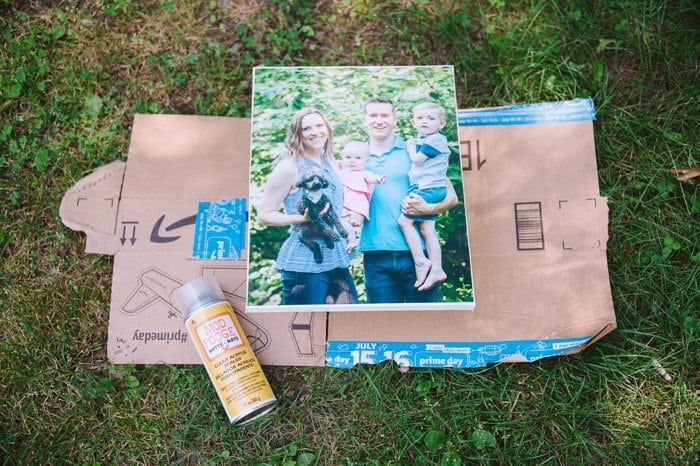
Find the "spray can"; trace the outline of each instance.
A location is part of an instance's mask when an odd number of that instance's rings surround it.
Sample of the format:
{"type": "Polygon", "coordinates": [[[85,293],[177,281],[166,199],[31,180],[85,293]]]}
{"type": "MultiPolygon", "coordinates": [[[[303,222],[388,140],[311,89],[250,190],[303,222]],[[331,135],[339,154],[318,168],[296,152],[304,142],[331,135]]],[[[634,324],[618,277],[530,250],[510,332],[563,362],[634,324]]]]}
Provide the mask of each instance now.
{"type": "Polygon", "coordinates": [[[174,301],[183,314],[186,328],[199,354],[231,423],[235,425],[240,425],[251,421],[274,409],[277,401],[257,359],[234,312],[214,277],[202,276],[185,284],[174,291],[174,301]]]}

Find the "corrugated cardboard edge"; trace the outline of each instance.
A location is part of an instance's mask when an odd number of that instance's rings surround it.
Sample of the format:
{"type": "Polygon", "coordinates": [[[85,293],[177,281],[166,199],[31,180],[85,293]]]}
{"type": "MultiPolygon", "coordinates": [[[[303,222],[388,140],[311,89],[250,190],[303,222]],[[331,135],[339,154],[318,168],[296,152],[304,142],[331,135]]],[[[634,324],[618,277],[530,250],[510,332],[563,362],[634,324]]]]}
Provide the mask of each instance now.
{"type": "Polygon", "coordinates": [[[116,253],[118,249],[117,244],[114,239],[118,208],[123,181],[127,164],[123,161],[119,160],[100,167],[77,182],[66,192],[61,201],[59,208],[59,214],[64,225],[73,230],[86,232],[86,243],[85,252],[112,255],[116,253]],[[100,219],[92,218],[85,212],[89,210],[100,210],[100,219]],[[101,202],[99,209],[95,209],[91,202],[101,202]],[[97,191],[103,196],[95,196],[97,191]]]}

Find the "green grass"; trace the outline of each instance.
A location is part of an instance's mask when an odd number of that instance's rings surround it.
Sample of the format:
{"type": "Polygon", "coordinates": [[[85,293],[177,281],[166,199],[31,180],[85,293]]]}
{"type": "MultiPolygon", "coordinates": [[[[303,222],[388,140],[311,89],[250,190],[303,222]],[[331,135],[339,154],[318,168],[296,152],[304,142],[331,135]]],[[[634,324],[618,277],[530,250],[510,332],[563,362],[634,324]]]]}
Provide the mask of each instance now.
{"type": "Polygon", "coordinates": [[[482,1],[473,2],[397,0],[259,2],[171,0],[20,1],[0,0],[0,443],[0,456],[6,464],[66,463],[287,464],[691,464],[700,462],[699,335],[700,283],[700,196],[696,180],[680,182],[670,169],[698,167],[700,14],[695,1],[482,1]],[[62,195],[76,180],[109,161],[125,158],[133,115],[137,112],[249,116],[252,65],[437,64],[455,64],[460,108],[592,97],[598,107],[595,128],[601,190],[610,203],[609,269],[619,329],[580,354],[524,364],[504,364],[477,371],[417,370],[401,375],[392,364],[343,371],[326,368],[270,368],[266,370],[281,403],[277,411],[244,428],[231,428],[202,367],[111,366],[105,356],[112,258],[83,254],[84,236],[62,226],[57,210],[62,195]],[[675,379],[665,383],[650,363],[657,358],[675,379]]]}

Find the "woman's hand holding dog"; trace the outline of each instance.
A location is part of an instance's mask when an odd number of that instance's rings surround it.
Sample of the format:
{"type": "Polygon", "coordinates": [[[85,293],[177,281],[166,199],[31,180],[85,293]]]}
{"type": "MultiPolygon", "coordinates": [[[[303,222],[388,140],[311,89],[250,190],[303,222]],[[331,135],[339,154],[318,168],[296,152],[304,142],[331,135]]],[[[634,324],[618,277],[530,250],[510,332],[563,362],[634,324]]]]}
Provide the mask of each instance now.
{"type": "MultiPolygon", "coordinates": [[[[304,210],[304,213],[302,217],[302,221],[298,223],[305,223],[311,220],[311,217],[309,216],[309,212],[308,208],[304,210]]],[[[322,217],[325,216],[328,211],[330,208],[330,203],[326,203],[326,204],[321,210],[318,214],[322,217]]]]}

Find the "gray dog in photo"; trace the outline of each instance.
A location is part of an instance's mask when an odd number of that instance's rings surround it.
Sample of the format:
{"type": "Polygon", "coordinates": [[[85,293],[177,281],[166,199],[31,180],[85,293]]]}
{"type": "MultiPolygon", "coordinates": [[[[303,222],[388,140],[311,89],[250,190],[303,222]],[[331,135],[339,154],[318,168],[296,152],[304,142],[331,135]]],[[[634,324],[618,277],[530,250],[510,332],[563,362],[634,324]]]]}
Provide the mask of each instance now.
{"type": "Polygon", "coordinates": [[[347,238],[348,234],[343,227],[337,214],[330,203],[330,199],[320,190],[329,186],[328,180],[318,172],[310,172],[303,175],[300,181],[295,185],[304,191],[297,204],[298,212],[303,215],[307,210],[310,221],[301,224],[300,241],[305,245],[310,248],[317,263],[323,263],[323,257],[318,239],[324,241],[327,247],[332,250],[335,246],[335,242],[339,240],[341,236],[347,238]],[[321,214],[328,205],[327,213],[321,214]]]}

